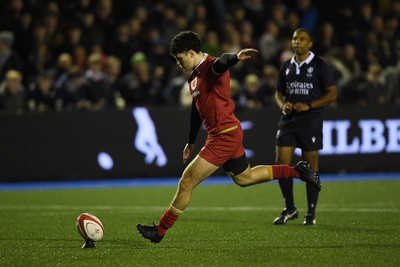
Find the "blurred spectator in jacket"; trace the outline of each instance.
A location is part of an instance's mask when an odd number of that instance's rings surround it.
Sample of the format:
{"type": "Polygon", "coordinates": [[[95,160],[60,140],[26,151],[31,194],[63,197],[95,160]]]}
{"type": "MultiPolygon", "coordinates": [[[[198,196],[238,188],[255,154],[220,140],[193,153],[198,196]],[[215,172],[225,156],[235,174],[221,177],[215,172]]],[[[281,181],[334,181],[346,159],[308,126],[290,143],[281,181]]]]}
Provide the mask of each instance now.
{"type": "Polygon", "coordinates": [[[245,78],[244,82],[242,86],[242,89],[238,98],[238,105],[243,108],[246,109],[259,109],[263,107],[264,105],[264,96],[263,91],[261,87],[261,82],[258,76],[254,74],[248,74],[245,78]]]}
{"type": "Polygon", "coordinates": [[[327,61],[334,67],[335,73],[337,76],[337,87],[338,91],[339,103],[342,101],[344,96],[346,96],[348,90],[353,90],[347,87],[355,86],[353,82],[359,80],[363,74],[361,64],[358,60],[356,56],[356,52],[355,47],[351,44],[346,44],[343,48],[339,55],[334,55],[327,57],[327,61]]]}
{"type": "Polygon", "coordinates": [[[157,67],[153,73],[148,63],[146,55],[142,52],[137,52],[131,56],[131,71],[123,76],[121,80],[121,94],[125,101],[128,106],[138,105],[155,104],[159,104],[163,102],[163,98],[162,85],[160,81],[160,75],[162,75],[163,70],[157,67]],[[158,71],[162,73],[158,73],[158,71]]]}
{"type": "Polygon", "coordinates": [[[281,40],[279,40],[279,34],[280,34],[278,25],[275,21],[271,20],[266,23],[265,32],[261,36],[259,42],[259,46],[261,58],[264,64],[269,64],[278,63],[279,53],[281,49],[281,40]]]}
{"type": "Polygon", "coordinates": [[[136,46],[136,42],[132,42],[131,35],[131,29],[128,23],[122,23],[116,27],[115,31],[115,35],[106,45],[106,49],[107,53],[117,56],[121,61],[121,65],[122,73],[125,73],[129,71],[130,63],[129,61],[132,54],[136,52],[137,47],[136,46]]]}
{"type": "Polygon", "coordinates": [[[120,109],[123,109],[126,105],[125,101],[122,97],[120,92],[120,88],[121,62],[118,58],[112,55],[107,58],[107,59],[105,71],[106,74],[110,83],[111,90],[114,96],[115,101],[115,105],[120,109]]]}
{"type": "Polygon", "coordinates": [[[46,72],[41,74],[37,77],[36,81],[31,83],[29,86],[28,99],[28,107],[30,111],[36,111],[40,112],[51,111],[55,109],[56,93],[54,89],[53,84],[54,79],[51,73],[46,72]]]}
{"type": "Polygon", "coordinates": [[[363,92],[362,96],[359,102],[362,105],[383,105],[388,102],[387,95],[387,89],[385,85],[384,79],[381,74],[382,74],[382,68],[379,64],[371,64],[368,68],[367,74],[365,80],[362,84],[362,88],[363,92]]]}
{"type": "Polygon", "coordinates": [[[23,66],[22,65],[21,60],[17,52],[12,49],[12,47],[14,40],[14,35],[12,32],[8,31],[3,31],[1,32],[0,33],[0,81],[1,81],[5,78],[5,74],[10,70],[15,70],[19,71],[22,75],[23,70],[23,66]]]}
{"type": "Polygon", "coordinates": [[[74,66],[69,69],[68,76],[66,80],[62,85],[56,92],[56,108],[58,111],[65,110],[78,110],[85,109],[87,106],[84,97],[83,87],[84,79],[82,71],[79,67],[74,66]]]}
{"type": "Polygon", "coordinates": [[[57,90],[62,87],[68,78],[69,73],[70,69],[73,65],[72,64],[72,56],[68,53],[63,53],[58,56],[56,65],[54,69],[52,70],[54,73],[54,86],[55,90],[57,90]]]}
{"type": "Polygon", "coordinates": [[[94,110],[99,110],[115,105],[111,84],[108,77],[104,71],[104,61],[102,55],[98,53],[94,53],[88,56],[88,68],[84,75],[84,82],[82,86],[85,100],[87,104],[87,108],[94,110]]]}
{"type": "Polygon", "coordinates": [[[8,70],[5,75],[5,79],[1,82],[0,87],[0,110],[6,112],[18,113],[22,113],[26,108],[26,90],[22,82],[23,76],[19,71],[15,70],[8,70]]]}
{"type": "Polygon", "coordinates": [[[271,106],[274,102],[275,104],[274,99],[276,84],[278,78],[279,72],[278,68],[273,65],[264,65],[261,79],[261,83],[260,85],[262,94],[261,96],[263,100],[263,106],[271,106]]]}
{"type": "Polygon", "coordinates": [[[341,104],[355,104],[360,106],[375,105],[382,105],[388,102],[387,95],[388,97],[388,91],[385,85],[385,80],[382,74],[382,67],[377,63],[372,63],[368,68],[368,70],[366,74],[352,80],[346,87],[342,89],[342,93],[341,104]]]}

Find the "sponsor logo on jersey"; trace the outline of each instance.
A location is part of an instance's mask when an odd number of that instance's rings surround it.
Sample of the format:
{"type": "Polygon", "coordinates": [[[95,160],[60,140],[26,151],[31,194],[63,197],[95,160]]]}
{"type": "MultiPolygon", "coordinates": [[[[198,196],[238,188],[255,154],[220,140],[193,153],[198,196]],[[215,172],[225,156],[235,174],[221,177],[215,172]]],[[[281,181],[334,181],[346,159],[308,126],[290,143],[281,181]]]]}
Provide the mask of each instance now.
{"type": "Polygon", "coordinates": [[[289,94],[293,95],[309,95],[309,90],[313,89],[313,83],[312,83],[294,81],[292,82],[287,82],[286,86],[288,91],[289,91],[289,94]]]}

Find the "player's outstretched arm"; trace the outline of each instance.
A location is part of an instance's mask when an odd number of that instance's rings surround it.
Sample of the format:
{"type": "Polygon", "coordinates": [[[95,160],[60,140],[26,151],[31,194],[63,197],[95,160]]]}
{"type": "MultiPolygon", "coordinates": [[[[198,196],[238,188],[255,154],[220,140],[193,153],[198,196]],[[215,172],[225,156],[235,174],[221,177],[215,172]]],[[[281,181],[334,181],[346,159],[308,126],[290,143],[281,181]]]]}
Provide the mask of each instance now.
{"type": "Polygon", "coordinates": [[[243,49],[237,53],[237,58],[241,61],[246,60],[250,58],[251,58],[251,54],[253,53],[257,53],[258,51],[258,50],[251,48],[247,48],[243,49]]]}
{"type": "Polygon", "coordinates": [[[250,58],[251,58],[251,53],[258,52],[258,50],[251,48],[247,48],[243,49],[237,53],[225,53],[223,54],[214,62],[213,67],[214,72],[221,74],[228,70],[228,69],[236,64],[240,61],[246,60],[250,58]]]}

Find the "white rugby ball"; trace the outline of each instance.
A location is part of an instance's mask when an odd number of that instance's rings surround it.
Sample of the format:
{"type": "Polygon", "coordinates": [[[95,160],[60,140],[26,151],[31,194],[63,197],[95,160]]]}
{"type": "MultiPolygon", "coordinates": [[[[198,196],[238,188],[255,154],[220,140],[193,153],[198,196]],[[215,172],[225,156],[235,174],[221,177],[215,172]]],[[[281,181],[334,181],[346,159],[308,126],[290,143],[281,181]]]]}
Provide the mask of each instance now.
{"type": "Polygon", "coordinates": [[[86,239],[90,239],[94,241],[98,241],[102,239],[104,232],[104,228],[102,223],[97,217],[92,214],[88,213],[82,213],[77,217],[76,224],[77,229],[80,235],[86,240],[86,239]]]}

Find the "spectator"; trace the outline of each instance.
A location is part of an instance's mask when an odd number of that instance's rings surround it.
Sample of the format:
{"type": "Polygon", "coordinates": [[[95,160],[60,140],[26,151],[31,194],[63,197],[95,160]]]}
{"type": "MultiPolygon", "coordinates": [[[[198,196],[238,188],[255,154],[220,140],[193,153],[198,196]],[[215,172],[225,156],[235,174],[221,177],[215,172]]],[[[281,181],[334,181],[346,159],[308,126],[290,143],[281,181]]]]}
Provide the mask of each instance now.
{"type": "Polygon", "coordinates": [[[111,84],[106,74],[103,70],[104,66],[104,62],[101,54],[97,53],[94,53],[88,56],[88,68],[84,75],[84,82],[82,86],[85,100],[87,104],[87,108],[94,110],[99,110],[103,109],[107,107],[114,106],[115,103],[114,94],[113,95],[111,84]]]}
{"type": "Polygon", "coordinates": [[[87,68],[87,50],[82,46],[78,46],[73,50],[72,54],[73,60],[73,64],[77,66],[83,70],[87,68]]]}
{"type": "Polygon", "coordinates": [[[123,109],[126,105],[125,101],[121,95],[120,90],[121,61],[116,57],[114,56],[109,56],[107,59],[105,71],[106,74],[110,83],[111,90],[114,96],[115,101],[115,105],[120,109],[123,109]]]}
{"type": "Polygon", "coordinates": [[[23,112],[26,108],[26,91],[24,86],[22,83],[22,79],[23,79],[22,75],[19,71],[15,70],[8,70],[5,75],[5,79],[0,85],[0,110],[7,112],[17,113],[18,114],[23,112]]]}
{"type": "Polygon", "coordinates": [[[136,48],[133,42],[132,45],[130,26],[126,23],[122,23],[116,27],[116,35],[112,38],[110,42],[107,43],[106,48],[107,53],[117,56],[121,61],[121,65],[122,73],[127,73],[129,70],[130,64],[129,60],[132,54],[136,52],[136,48]]]}
{"type": "Polygon", "coordinates": [[[319,17],[318,11],[312,4],[311,0],[297,0],[297,11],[300,18],[300,27],[308,29],[313,35],[316,33],[317,24],[318,20],[318,15],[319,17]]]}
{"type": "Polygon", "coordinates": [[[67,79],[69,74],[70,69],[72,66],[72,56],[68,53],[63,53],[59,55],[57,59],[57,63],[56,67],[52,70],[54,74],[54,86],[55,90],[57,90],[63,86],[67,79]]]}
{"type": "Polygon", "coordinates": [[[169,81],[165,87],[163,93],[163,97],[166,104],[171,105],[181,105],[186,106],[187,100],[187,96],[186,92],[184,88],[187,84],[187,76],[184,72],[182,74],[171,79],[169,81]],[[181,99],[184,98],[186,99],[181,99]]]}
{"type": "Polygon", "coordinates": [[[367,75],[366,75],[365,80],[361,85],[362,95],[359,100],[359,105],[365,106],[376,105],[383,105],[387,103],[387,97],[386,99],[388,93],[385,85],[383,77],[381,75],[382,69],[379,64],[371,64],[368,69],[367,75]]]}
{"type": "Polygon", "coordinates": [[[56,92],[56,108],[58,111],[65,110],[77,110],[86,109],[87,107],[86,100],[85,102],[83,87],[84,79],[81,68],[74,66],[69,69],[68,79],[63,84],[56,92]]]}
{"type": "Polygon", "coordinates": [[[245,109],[259,109],[263,107],[264,105],[264,96],[263,91],[261,86],[261,82],[258,76],[254,74],[248,74],[245,78],[243,86],[239,96],[238,101],[239,106],[245,109]]]}
{"type": "Polygon", "coordinates": [[[71,25],[67,31],[67,38],[66,43],[65,41],[61,50],[65,53],[69,53],[72,54],[77,47],[82,46],[84,45],[82,39],[82,29],[77,25],[71,25]]]}
{"type": "Polygon", "coordinates": [[[334,55],[326,58],[329,63],[334,67],[335,73],[337,77],[337,86],[339,98],[339,102],[342,103],[344,95],[345,97],[347,93],[347,91],[352,90],[352,88],[348,88],[354,86],[354,81],[357,81],[363,75],[361,65],[356,56],[356,52],[354,46],[350,44],[346,44],[341,52],[341,55],[338,56],[334,55]]]}
{"type": "Polygon", "coordinates": [[[28,107],[30,111],[36,111],[40,112],[51,111],[55,109],[56,97],[56,93],[53,86],[53,82],[54,78],[51,74],[47,72],[39,75],[36,81],[31,83],[29,87],[28,100],[28,107]]]}
{"type": "MultiPolygon", "coordinates": [[[[23,69],[21,60],[17,52],[12,49],[12,47],[14,40],[14,35],[12,32],[8,31],[4,31],[0,32],[0,81],[4,81],[5,75],[9,70],[17,70],[22,76],[23,69]]],[[[15,73],[13,73],[14,75],[15,77],[15,73]]]]}
{"type": "Polygon", "coordinates": [[[138,105],[155,104],[160,104],[162,95],[162,88],[159,79],[154,79],[149,65],[147,59],[146,55],[142,52],[137,52],[131,56],[131,71],[121,78],[121,95],[125,100],[128,106],[138,105]]]}
{"type": "Polygon", "coordinates": [[[45,70],[51,68],[54,64],[51,51],[50,52],[50,47],[45,43],[40,43],[35,49],[28,59],[28,72],[27,83],[30,83],[31,81],[35,81],[39,74],[43,73],[45,70]]]}
{"type": "Polygon", "coordinates": [[[58,14],[50,13],[48,14],[47,14],[44,20],[44,25],[46,28],[47,46],[48,44],[50,48],[53,53],[58,53],[64,43],[65,39],[63,30],[61,25],[60,24],[60,20],[58,14]]]}
{"type": "Polygon", "coordinates": [[[393,103],[397,105],[400,105],[400,59],[397,64],[398,65],[386,67],[383,71],[381,75],[385,78],[384,79],[388,93],[388,97],[387,98],[390,103],[393,103]]]}
{"type": "MultiPolygon", "coordinates": [[[[349,1],[341,3],[306,0],[264,1],[260,0],[176,1],[143,1],[124,2],[111,0],[83,1],[30,1],[15,0],[2,2],[0,13],[0,81],[4,79],[5,73],[11,69],[18,70],[24,78],[23,82],[26,87],[44,71],[50,69],[58,71],[57,57],[65,53],[72,55],[72,64],[80,67],[84,71],[88,68],[87,61],[88,55],[100,50],[105,55],[113,55],[121,61],[120,77],[131,72],[131,56],[138,51],[142,51],[146,56],[150,75],[154,75],[157,92],[165,90],[164,97],[174,96],[166,100],[153,96],[142,102],[148,104],[165,102],[178,105],[179,94],[174,93],[169,83],[180,79],[181,73],[169,56],[167,44],[175,33],[189,29],[197,32],[203,41],[203,50],[211,55],[240,50],[243,46],[258,48],[261,53],[247,64],[238,64],[230,70],[242,84],[247,74],[254,73],[262,78],[261,71],[265,65],[273,65],[278,68],[284,60],[292,56],[291,48],[287,46],[291,39],[293,31],[301,26],[317,33],[314,50],[319,56],[323,56],[333,63],[341,65],[339,74],[348,73],[348,65],[340,55],[348,49],[348,44],[353,45],[356,52],[355,59],[361,63],[363,77],[367,73],[369,65],[380,64],[388,88],[388,103],[397,103],[397,72],[395,66],[400,59],[399,36],[400,1],[349,1]]],[[[365,79],[355,79],[351,84],[350,95],[363,86],[365,79]]],[[[59,88],[58,76],[54,76],[56,87],[59,88]]],[[[343,89],[339,81],[338,88],[343,89]]],[[[353,96],[363,97],[358,93],[353,96]]]]}
{"type": "Polygon", "coordinates": [[[259,42],[259,46],[260,52],[262,58],[262,62],[265,64],[270,64],[277,63],[279,54],[278,54],[281,49],[281,42],[279,39],[280,31],[279,33],[279,28],[276,22],[272,20],[271,20],[266,23],[266,27],[265,31],[260,38],[259,42]]]}
{"type": "Polygon", "coordinates": [[[212,31],[212,30],[207,32],[206,37],[203,43],[202,50],[210,55],[215,56],[220,54],[220,47],[218,34],[216,31],[212,31]]]}
{"type": "Polygon", "coordinates": [[[273,65],[265,65],[263,69],[261,81],[261,85],[260,86],[263,93],[263,105],[264,107],[268,107],[272,105],[274,103],[274,99],[276,84],[278,78],[279,72],[278,68],[273,65]]]}
{"type": "Polygon", "coordinates": [[[286,22],[285,26],[281,29],[282,37],[291,39],[292,35],[293,32],[298,28],[299,28],[300,23],[300,19],[297,13],[293,11],[289,11],[286,16],[286,22]]]}
{"type": "Polygon", "coordinates": [[[97,25],[95,20],[96,18],[94,12],[90,11],[85,11],[81,19],[82,27],[81,26],[82,32],[82,42],[84,47],[89,51],[91,47],[95,44],[99,44],[103,45],[105,42],[105,35],[102,28],[101,28],[97,25]]]}
{"type": "Polygon", "coordinates": [[[339,44],[336,33],[335,32],[334,26],[330,22],[326,21],[324,22],[323,22],[318,33],[316,37],[316,45],[314,49],[315,53],[319,55],[320,56],[329,56],[329,53],[336,50],[339,46],[339,44]]]}
{"type": "Polygon", "coordinates": [[[97,4],[96,11],[95,16],[96,14],[96,20],[95,18],[96,23],[100,29],[103,29],[103,35],[105,39],[106,40],[112,37],[114,27],[115,27],[116,20],[113,11],[113,0],[99,0],[97,4]]]}

